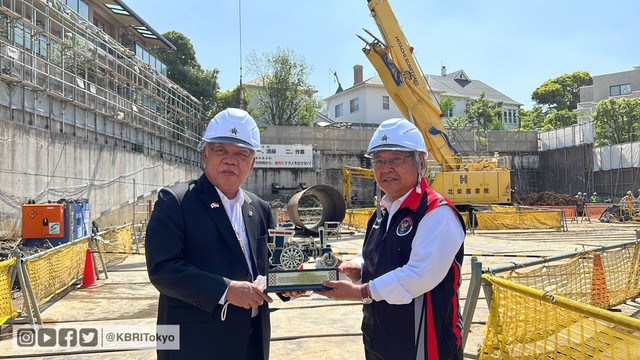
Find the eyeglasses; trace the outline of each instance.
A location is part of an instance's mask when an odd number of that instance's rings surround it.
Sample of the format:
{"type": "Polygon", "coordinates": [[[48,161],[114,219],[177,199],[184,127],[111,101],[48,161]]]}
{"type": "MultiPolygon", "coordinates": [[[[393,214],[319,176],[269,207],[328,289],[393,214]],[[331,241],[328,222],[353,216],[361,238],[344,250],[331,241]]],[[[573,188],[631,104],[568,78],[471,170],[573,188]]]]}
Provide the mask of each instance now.
{"type": "Polygon", "coordinates": [[[391,157],[388,159],[373,159],[372,161],[372,165],[374,169],[380,169],[382,168],[386,165],[384,164],[388,165],[392,167],[399,166],[403,164],[407,158],[411,158],[415,156],[412,155],[408,155],[404,156],[395,156],[391,157]]]}

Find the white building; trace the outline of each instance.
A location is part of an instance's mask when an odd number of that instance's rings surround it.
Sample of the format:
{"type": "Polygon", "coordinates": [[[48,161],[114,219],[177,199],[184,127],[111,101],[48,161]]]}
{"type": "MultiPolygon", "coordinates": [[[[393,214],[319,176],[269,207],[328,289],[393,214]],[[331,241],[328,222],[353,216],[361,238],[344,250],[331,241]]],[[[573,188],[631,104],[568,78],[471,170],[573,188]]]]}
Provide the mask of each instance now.
{"type": "MultiPolygon", "coordinates": [[[[352,87],[343,90],[339,89],[335,94],[326,98],[328,116],[333,122],[371,124],[378,124],[387,119],[395,117],[403,117],[396,104],[392,101],[379,76],[375,76],[363,81],[362,65],[354,65],[354,83],[352,87]]],[[[441,76],[427,75],[425,77],[432,91],[432,98],[437,104],[443,95],[452,97],[454,106],[448,116],[463,116],[467,106],[477,99],[484,90],[485,98],[498,103],[503,108],[502,119],[505,129],[515,129],[519,127],[518,111],[521,104],[478,80],[471,80],[462,69],[447,75],[445,66],[443,66],[441,76]]]]}
{"type": "Polygon", "coordinates": [[[640,97],[640,66],[636,66],[632,70],[614,73],[592,76],[593,80],[593,85],[580,87],[580,101],[577,106],[578,118],[578,123],[581,124],[592,121],[592,115],[595,111],[597,104],[601,101],[610,98],[633,97],[640,97]]]}

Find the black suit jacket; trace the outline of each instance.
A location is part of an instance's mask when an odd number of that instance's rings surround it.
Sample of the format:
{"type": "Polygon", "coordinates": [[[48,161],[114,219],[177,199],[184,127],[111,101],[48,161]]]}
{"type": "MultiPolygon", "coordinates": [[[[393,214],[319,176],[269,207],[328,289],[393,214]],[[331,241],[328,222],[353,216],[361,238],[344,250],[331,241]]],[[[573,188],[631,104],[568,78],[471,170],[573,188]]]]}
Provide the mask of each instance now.
{"type": "MultiPolygon", "coordinates": [[[[160,192],[148,225],[146,236],[146,257],[149,276],[152,283],[160,292],[157,324],[180,324],[180,351],[158,351],[158,358],[201,359],[245,359],[251,320],[251,310],[229,304],[225,321],[221,320],[222,305],[218,303],[232,280],[249,281],[253,280],[238,240],[219,196],[213,186],[203,174],[198,180],[191,181],[186,189],[185,184],[164,188],[160,192]]],[[[273,228],[274,222],[269,204],[251,193],[242,190],[245,198],[242,211],[254,267],[254,275],[265,275],[268,265],[268,229],[273,228]]],[[[259,315],[262,327],[264,359],[269,358],[270,323],[268,305],[266,301],[260,308],[259,315]]]]}

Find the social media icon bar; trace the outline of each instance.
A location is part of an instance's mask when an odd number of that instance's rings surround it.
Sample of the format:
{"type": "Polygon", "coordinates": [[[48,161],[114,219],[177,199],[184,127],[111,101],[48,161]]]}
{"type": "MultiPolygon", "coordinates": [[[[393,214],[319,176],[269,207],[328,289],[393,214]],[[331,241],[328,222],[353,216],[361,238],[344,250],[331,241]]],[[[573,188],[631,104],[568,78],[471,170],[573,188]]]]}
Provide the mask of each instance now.
{"type": "Polygon", "coordinates": [[[171,350],[179,350],[180,338],[179,325],[160,325],[152,324],[124,325],[120,323],[114,323],[94,328],[83,326],[56,325],[36,326],[25,325],[13,328],[13,342],[14,348],[54,348],[58,349],[79,348],[130,349],[148,349],[153,348],[171,350]]]}

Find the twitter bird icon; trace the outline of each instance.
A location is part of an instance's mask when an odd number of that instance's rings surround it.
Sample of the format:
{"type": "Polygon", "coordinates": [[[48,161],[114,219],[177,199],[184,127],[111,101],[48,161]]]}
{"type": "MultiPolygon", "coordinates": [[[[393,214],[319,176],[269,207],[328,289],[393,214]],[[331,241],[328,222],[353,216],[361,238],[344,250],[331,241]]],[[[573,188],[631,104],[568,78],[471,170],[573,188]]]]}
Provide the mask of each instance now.
{"type": "Polygon", "coordinates": [[[94,347],[98,345],[98,331],[97,329],[89,328],[84,328],[79,331],[80,336],[80,340],[79,344],[80,346],[89,347],[94,347]]]}

